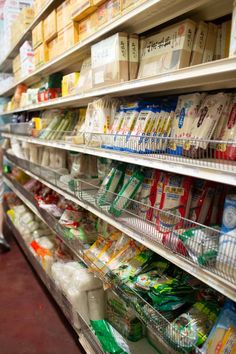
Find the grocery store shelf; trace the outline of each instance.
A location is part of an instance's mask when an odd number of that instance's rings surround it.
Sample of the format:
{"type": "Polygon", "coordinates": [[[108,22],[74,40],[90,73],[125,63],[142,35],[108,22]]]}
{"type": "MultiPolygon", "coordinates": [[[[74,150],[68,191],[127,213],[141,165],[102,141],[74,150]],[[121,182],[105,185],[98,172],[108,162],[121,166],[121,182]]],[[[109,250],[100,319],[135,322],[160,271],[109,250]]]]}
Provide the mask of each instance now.
{"type": "MultiPolygon", "coordinates": [[[[95,272],[94,264],[90,263],[84,253],[85,248],[80,243],[80,249],[74,247],[68,243],[68,240],[65,240],[63,232],[56,219],[46,212],[44,214],[43,209],[37,206],[37,204],[28,191],[24,189],[24,187],[17,182],[10,179],[6,176],[4,178],[4,182],[23,202],[25,204],[53,231],[56,232],[57,236],[70,248],[76,259],[82,261],[86,266],[90,267],[101,280],[104,284],[108,282],[110,288],[112,285],[106,276],[102,276],[102,272],[95,272]]],[[[98,341],[96,337],[84,321],[80,317],[79,321],[83,324],[83,328],[88,327],[87,330],[79,333],[79,340],[82,345],[84,345],[84,339],[86,339],[86,347],[89,343],[93,349],[93,353],[98,354],[102,354],[103,352],[98,341]]],[[[143,354],[142,350],[146,343],[146,339],[142,339],[140,348],[140,341],[137,343],[127,341],[132,354],[143,354]]],[[[163,353],[170,354],[174,354],[176,353],[159,335],[158,338],[159,346],[163,353]]],[[[121,287],[120,289],[116,283],[116,287],[112,287],[112,290],[119,296],[124,296],[121,287]]],[[[155,354],[155,350],[150,347],[149,350],[149,354],[155,354]]],[[[140,317],[139,313],[136,315],[140,317]]],[[[124,299],[126,301],[126,295],[124,299]]],[[[67,314],[71,312],[67,312],[67,314]]]]}
{"type": "Polygon", "coordinates": [[[71,151],[75,151],[96,156],[108,158],[119,161],[138,165],[146,167],[159,169],[165,171],[176,173],[217,182],[222,183],[226,183],[230,185],[236,186],[236,165],[234,162],[212,159],[192,159],[174,155],[160,154],[138,154],[129,152],[125,152],[101,148],[92,147],[85,145],[78,145],[63,141],[49,141],[28,136],[25,136],[8,133],[2,133],[3,137],[44,146],[48,146],[71,151]]]}
{"type": "MultiPolygon", "coordinates": [[[[85,197],[82,201],[70,192],[63,189],[59,188],[52,183],[25,169],[20,166],[16,165],[18,167],[30,176],[34,178],[66,198],[74,202],[110,224],[153,251],[192,275],[199,279],[203,282],[235,301],[236,301],[236,295],[235,286],[231,281],[227,280],[205,268],[200,268],[197,264],[167,248],[160,243],[155,243],[142,231],[142,227],[145,231],[145,221],[142,226],[140,221],[139,224],[139,228],[133,228],[130,226],[133,222],[134,226],[138,223],[136,218],[129,218],[128,222],[123,216],[118,219],[114,218],[114,216],[107,214],[91,203],[91,195],[88,196],[88,202],[85,197]]],[[[83,191],[83,195],[87,194],[83,191]]]]}
{"type": "Polygon", "coordinates": [[[11,72],[12,70],[12,64],[11,60],[15,58],[19,52],[20,47],[24,42],[25,40],[30,39],[31,39],[31,32],[34,27],[42,20],[44,20],[53,9],[61,4],[63,0],[49,0],[44,6],[34,19],[27,29],[22,33],[20,37],[15,44],[9,51],[3,59],[0,64],[0,72],[11,72]]]}
{"type": "MultiPolygon", "coordinates": [[[[174,94],[187,92],[195,90],[202,91],[231,88],[236,87],[236,57],[232,57],[185,68],[162,74],[141,79],[137,79],[114,85],[98,89],[93,89],[87,92],[70,96],[53,99],[48,101],[3,113],[2,115],[6,116],[23,111],[35,111],[54,108],[77,107],[83,107],[93,100],[94,98],[106,95],[110,95],[114,97],[152,93],[159,94],[165,94],[169,93],[174,94]]],[[[5,94],[0,93],[0,96],[5,94]]]]}
{"type": "MultiPolygon", "coordinates": [[[[128,12],[119,16],[112,22],[108,24],[101,29],[62,54],[41,67],[33,73],[23,78],[16,82],[8,88],[0,92],[0,96],[9,96],[14,93],[15,88],[19,83],[24,83],[28,86],[38,82],[41,78],[52,73],[65,69],[74,64],[82,60],[89,51],[92,44],[108,35],[118,31],[128,31],[131,33],[142,33],[154,27],[162,24],[172,19],[184,14],[187,16],[187,14],[197,16],[196,12],[199,10],[204,19],[209,18],[209,14],[204,15],[204,6],[208,7],[212,4],[212,16],[214,16],[214,8],[217,8],[216,16],[228,14],[232,9],[232,0],[225,0],[223,5],[221,0],[199,0],[192,2],[185,0],[180,0],[176,1],[172,0],[167,2],[164,0],[149,0],[142,3],[128,12]]],[[[135,86],[132,90],[136,89],[136,93],[145,92],[144,87],[139,91],[139,87],[142,81],[138,80],[135,86]]],[[[129,88],[126,88],[121,85],[118,90],[114,90],[114,94],[123,90],[129,95],[129,88]]],[[[148,86],[148,93],[150,88],[154,91],[158,88],[151,82],[148,86]]],[[[163,75],[168,78],[173,76],[171,73],[163,75]]],[[[211,83],[206,83],[210,86],[207,86],[205,81],[205,87],[213,87],[211,83]]],[[[223,77],[219,78],[222,87],[222,83],[223,77]]],[[[165,85],[163,85],[162,90],[165,90],[165,85]]],[[[232,87],[233,83],[227,83],[232,87]]],[[[235,82],[231,76],[230,80],[235,82]]],[[[157,77],[162,81],[162,77],[157,77]]],[[[168,90],[170,85],[168,85],[168,90]]]]}

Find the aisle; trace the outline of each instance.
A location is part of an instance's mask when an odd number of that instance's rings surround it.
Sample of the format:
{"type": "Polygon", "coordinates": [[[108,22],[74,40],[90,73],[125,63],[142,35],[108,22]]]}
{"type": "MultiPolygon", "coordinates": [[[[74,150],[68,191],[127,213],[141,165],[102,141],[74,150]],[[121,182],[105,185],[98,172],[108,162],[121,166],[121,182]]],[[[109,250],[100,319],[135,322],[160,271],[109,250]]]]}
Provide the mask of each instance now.
{"type": "Polygon", "coordinates": [[[0,354],[83,354],[84,352],[77,343],[77,337],[73,335],[72,329],[46,290],[37,276],[31,268],[15,241],[11,238],[11,252],[4,254],[0,254],[0,354]]]}

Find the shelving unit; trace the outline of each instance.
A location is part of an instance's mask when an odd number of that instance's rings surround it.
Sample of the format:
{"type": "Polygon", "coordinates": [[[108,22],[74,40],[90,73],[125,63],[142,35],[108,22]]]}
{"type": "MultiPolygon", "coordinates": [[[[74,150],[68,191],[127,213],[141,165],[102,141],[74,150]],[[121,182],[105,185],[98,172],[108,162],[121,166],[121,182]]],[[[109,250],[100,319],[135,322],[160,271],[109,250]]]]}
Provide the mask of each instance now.
{"type": "MultiPolygon", "coordinates": [[[[184,255],[172,246],[162,243],[157,227],[146,220],[142,220],[138,215],[127,210],[119,218],[109,213],[109,205],[100,205],[97,201],[97,190],[84,179],[78,179],[79,187],[73,192],[59,180],[59,173],[17,157],[6,151],[5,156],[11,165],[15,166],[54,191],[105,221],[138,242],[232,300],[236,302],[236,279],[232,271],[228,273],[218,269],[211,263],[200,266],[189,254],[184,255]]],[[[10,86],[0,90],[0,97],[12,96],[20,83],[29,86],[36,84],[46,76],[61,71],[63,75],[80,70],[82,60],[88,56],[92,45],[115,33],[123,31],[130,33],[144,34],[158,26],[162,27],[187,18],[195,20],[211,21],[232,13],[233,0],[198,0],[194,1],[184,0],[146,0],[123,13],[88,37],[37,69],[31,74],[16,81],[10,86]]],[[[22,107],[0,114],[2,118],[11,119],[13,115],[24,112],[36,112],[45,110],[86,107],[93,100],[104,96],[133,98],[138,97],[146,98],[197,92],[220,90],[233,91],[236,87],[236,56],[197,65],[141,79],[132,80],[96,89],[81,91],[76,94],[22,107]]],[[[75,144],[68,134],[65,140],[45,140],[31,136],[20,135],[3,131],[1,137],[46,147],[51,147],[114,160],[127,163],[226,184],[236,188],[236,161],[216,159],[216,146],[223,141],[207,141],[207,153],[202,154],[203,158],[178,156],[169,154],[167,148],[159,153],[143,153],[117,150],[108,148],[104,143],[104,136],[93,136],[96,145],[86,141],[86,133],[82,133],[83,144],[75,144]]],[[[127,296],[127,285],[116,279],[109,271],[103,273],[88,258],[83,244],[67,238],[58,220],[39,207],[33,195],[20,184],[5,174],[4,182],[34,214],[38,216],[69,248],[75,259],[84,262],[104,284],[109,286],[119,297],[126,301],[149,329],[156,333],[159,341],[159,350],[165,354],[186,353],[180,346],[172,347],[165,335],[165,329],[172,324],[133,290],[135,301],[127,296]]],[[[105,354],[91,328],[78,314],[81,330],[75,329],[72,313],[72,306],[66,297],[45,272],[6,213],[7,222],[21,248],[44,284],[66,316],[69,322],[76,332],[79,340],[89,354],[105,354]]],[[[64,0],[48,0],[46,4],[10,50],[0,64],[0,72],[10,72],[12,62],[24,41],[30,39],[32,30],[40,21],[45,19],[64,0]]],[[[203,231],[210,230],[219,243],[221,231],[194,222],[193,225],[203,227],[203,231]]],[[[129,343],[131,354],[144,354],[139,343],[129,343]]],[[[170,237],[176,237],[173,226],[170,237]]],[[[190,220],[182,218],[185,224],[192,222],[190,220]]],[[[201,350],[196,348],[196,354],[201,354],[201,350]]],[[[147,354],[154,354],[152,347],[147,354]]],[[[229,143],[236,144],[236,140],[229,143]]]]}
{"type": "MultiPolygon", "coordinates": [[[[79,198],[69,190],[62,189],[51,182],[46,170],[42,170],[42,175],[45,175],[44,179],[40,174],[33,173],[28,169],[23,168],[20,163],[16,164],[14,160],[12,163],[30,176],[34,178],[58,193],[67,199],[72,201],[110,224],[145,246],[168,260],[213,288],[235,301],[236,301],[235,285],[233,282],[222,277],[205,268],[201,268],[199,265],[175,252],[167,248],[162,244],[158,242],[154,242],[152,237],[150,237],[151,228],[147,226],[145,222],[132,216],[116,218],[107,212],[105,207],[104,209],[96,207],[95,196],[85,191],[83,192],[83,198],[79,198]]],[[[40,171],[40,169],[36,165],[34,169],[40,171]]],[[[11,161],[10,157],[8,156],[9,161],[11,161]]]]}

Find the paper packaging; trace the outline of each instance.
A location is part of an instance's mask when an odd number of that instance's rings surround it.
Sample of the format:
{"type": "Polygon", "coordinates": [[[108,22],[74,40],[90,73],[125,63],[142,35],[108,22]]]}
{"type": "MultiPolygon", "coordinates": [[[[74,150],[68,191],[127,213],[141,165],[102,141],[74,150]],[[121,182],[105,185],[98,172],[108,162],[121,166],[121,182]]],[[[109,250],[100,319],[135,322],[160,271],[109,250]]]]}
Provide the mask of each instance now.
{"type": "Polygon", "coordinates": [[[230,47],[229,52],[229,56],[232,56],[236,54],[236,0],[235,0],[233,4],[232,22],[231,31],[230,47]]]}
{"type": "Polygon", "coordinates": [[[197,27],[196,33],[194,39],[192,53],[191,52],[190,66],[195,65],[202,63],[203,54],[207,37],[208,30],[208,26],[205,22],[201,21],[200,22],[197,27]]]}
{"type": "Polygon", "coordinates": [[[44,21],[43,23],[44,25],[44,39],[46,42],[46,43],[48,42],[57,36],[57,21],[56,10],[53,10],[47,17],[44,21]]]}
{"type": "Polygon", "coordinates": [[[35,61],[35,67],[37,68],[44,64],[48,61],[48,48],[46,44],[44,43],[43,43],[35,49],[34,53],[35,61]]]}
{"type": "Polygon", "coordinates": [[[87,57],[89,58],[84,59],[81,67],[79,81],[78,79],[78,84],[76,88],[76,93],[79,93],[88,90],[92,88],[92,76],[91,61],[91,57],[87,57]]]}
{"type": "Polygon", "coordinates": [[[107,11],[108,21],[113,21],[113,19],[121,13],[121,1],[119,0],[110,0],[108,1],[107,2],[107,11]]]}
{"type": "Polygon", "coordinates": [[[71,24],[71,4],[70,0],[66,0],[58,7],[56,11],[57,19],[57,31],[59,32],[70,24],[71,24]]]}
{"type": "Polygon", "coordinates": [[[44,30],[43,21],[40,21],[36,27],[32,30],[32,42],[34,50],[36,48],[43,43],[44,39],[44,30]]]}
{"type": "Polygon", "coordinates": [[[231,30],[231,20],[225,22],[223,22],[221,26],[221,59],[229,56],[230,36],[231,30]]]}
{"type": "Polygon", "coordinates": [[[48,59],[49,61],[55,58],[58,54],[58,39],[57,37],[55,38],[54,39],[47,43],[48,51],[48,59]]]}
{"type": "Polygon", "coordinates": [[[92,46],[91,50],[92,70],[92,76],[93,86],[96,87],[123,82],[128,80],[128,35],[125,33],[118,33],[92,46]]]}
{"type": "Polygon", "coordinates": [[[79,0],[81,1],[72,0],[72,19],[75,21],[79,21],[83,19],[87,16],[94,12],[96,10],[96,6],[93,5],[93,1],[91,0],[79,0]]]}
{"type": "Polygon", "coordinates": [[[221,38],[222,32],[221,25],[218,25],[217,28],[217,35],[216,44],[213,57],[213,60],[216,60],[221,59],[221,38]]]}
{"type": "Polygon", "coordinates": [[[142,40],[140,62],[138,77],[139,78],[156,75],[170,70],[174,70],[185,67],[189,65],[195,30],[196,24],[190,20],[186,20],[165,29],[156,34],[142,40]]]}
{"type": "Polygon", "coordinates": [[[62,30],[63,31],[58,32],[58,54],[60,54],[74,46],[79,40],[79,27],[78,23],[74,22],[73,23],[62,30]]]}
{"type": "Polygon", "coordinates": [[[203,54],[202,63],[208,62],[213,60],[214,52],[216,46],[217,36],[217,26],[212,23],[209,23],[208,26],[208,31],[206,40],[205,47],[203,54]]]}
{"type": "Polygon", "coordinates": [[[132,80],[137,78],[139,63],[139,36],[135,34],[130,34],[132,35],[129,35],[128,43],[129,53],[128,51],[129,59],[129,80],[132,80]]]}
{"type": "Polygon", "coordinates": [[[94,14],[93,14],[80,22],[79,23],[79,40],[81,41],[85,39],[89,36],[94,33],[97,28],[97,16],[95,12],[94,14]]]}
{"type": "Polygon", "coordinates": [[[20,55],[18,54],[13,60],[13,73],[15,73],[19,70],[21,65],[20,60],[20,55]]]}
{"type": "Polygon", "coordinates": [[[73,94],[75,93],[75,89],[79,79],[79,75],[81,75],[77,72],[76,72],[63,76],[62,83],[62,97],[73,94]]]}

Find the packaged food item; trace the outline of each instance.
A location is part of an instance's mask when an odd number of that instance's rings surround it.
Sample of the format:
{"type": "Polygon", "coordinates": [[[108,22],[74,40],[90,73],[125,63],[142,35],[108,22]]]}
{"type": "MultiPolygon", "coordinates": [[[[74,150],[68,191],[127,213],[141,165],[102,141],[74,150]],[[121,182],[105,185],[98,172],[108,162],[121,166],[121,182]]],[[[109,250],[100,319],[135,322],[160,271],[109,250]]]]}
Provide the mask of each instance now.
{"type": "Polygon", "coordinates": [[[75,94],[75,91],[78,83],[79,77],[80,76],[79,72],[76,72],[63,76],[62,83],[62,97],[69,95],[75,94]]]}
{"type": "Polygon", "coordinates": [[[202,63],[209,62],[213,60],[215,47],[216,47],[217,35],[217,25],[216,25],[212,23],[208,23],[208,31],[206,40],[205,47],[203,54],[202,63]]]}
{"type": "Polygon", "coordinates": [[[227,143],[223,143],[217,144],[216,151],[216,157],[222,159],[231,160],[236,161],[236,144],[233,143],[235,139],[236,135],[236,95],[234,95],[231,99],[230,103],[229,104],[227,114],[228,112],[228,117],[226,118],[224,114],[224,116],[225,120],[219,137],[219,140],[226,141],[228,141],[228,145],[227,143]]]}
{"type": "Polygon", "coordinates": [[[41,21],[33,28],[32,33],[32,41],[33,49],[35,49],[44,42],[44,30],[43,21],[41,21]]]}
{"type": "Polygon", "coordinates": [[[90,320],[94,321],[95,320],[100,320],[104,319],[105,315],[105,294],[103,289],[101,288],[102,289],[97,289],[88,291],[88,302],[89,316],[90,320]]]}
{"type": "Polygon", "coordinates": [[[56,11],[57,17],[57,30],[58,32],[69,25],[71,21],[71,5],[70,0],[66,0],[59,6],[58,6],[56,11]]]}
{"type": "Polygon", "coordinates": [[[144,178],[140,188],[140,192],[138,198],[137,198],[139,203],[137,203],[138,215],[139,215],[141,219],[146,219],[148,211],[150,210],[150,198],[153,181],[156,176],[155,170],[149,169],[145,169],[144,172],[144,178]]]}
{"type": "Polygon", "coordinates": [[[221,59],[221,38],[222,32],[221,25],[218,25],[217,28],[217,36],[216,45],[213,57],[213,60],[216,60],[221,59]]]}
{"type": "Polygon", "coordinates": [[[118,130],[114,138],[114,149],[121,150],[129,150],[131,146],[131,142],[128,146],[127,142],[129,138],[133,131],[135,124],[140,112],[140,108],[136,107],[132,108],[126,108],[124,111],[124,115],[122,118],[122,123],[120,126],[119,132],[118,130]]]}
{"type": "Polygon", "coordinates": [[[185,144],[184,150],[184,154],[188,156],[194,157],[199,156],[199,151],[207,149],[208,144],[206,141],[198,142],[193,140],[210,140],[213,134],[217,124],[220,119],[221,115],[223,112],[225,105],[227,101],[227,96],[223,93],[218,93],[214,95],[207,95],[203,101],[196,117],[195,118],[191,128],[190,136],[193,141],[191,144],[185,144]]]}
{"type": "Polygon", "coordinates": [[[79,35],[79,40],[82,41],[84,40],[91,35],[97,30],[97,16],[96,12],[95,12],[79,22],[78,21],[79,35]]]}
{"type": "MultiPolygon", "coordinates": [[[[227,123],[228,118],[230,113],[232,100],[233,100],[233,96],[232,93],[228,93],[230,94],[226,94],[227,98],[224,109],[218,122],[212,136],[212,140],[220,140],[224,130],[227,123]]],[[[215,148],[215,146],[212,147],[215,148]]]]}
{"type": "Polygon", "coordinates": [[[143,332],[143,327],[141,321],[136,317],[134,313],[127,305],[124,301],[110,291],[107,294],[106,318],[108,321],[110,323],[127,339],[135,342],[142,338],[143,332]]]}
{"type": "Polygon", "coordinates": [[[130,34],[128,40],[128,46],[129,66],[129,80],[133,80],[137,78],[139,63],[139,36],[136,34],[130,34]]]}
{"type": "Polygon", "coordinates": [[[48,46],[47,47],[46,43],[42,43],[34,50],[34,54],[35,66],[36,68],[40,67],[40,66],[45,64],[49,59],[48,46]]]}
{"type": "Polygon", "coordinates": [[[121,4],[120,0],[108,0],[106,10],[107,10],[108,22],[113,21],[115,17],[117,17],[121,12],[121,4]]]}
{"type": "Polygon", "coordinates": [[[67,50],[74,46],[79,40],[79,25],[77,22],[73,22],[59,32],[58,33],[58,55],[62,54],[63,53],[67,50]]]}
{"type": "Polygon", "coordinates": [[[193,123],[195,120],[197,115],[203,98],[204,98],[205,94],[195,93],[194,94],[184,95],[179,96],[177,106],[176,105],[175,115],[172,124],[171,132],[171,136],[180,139],[169,143],[171,148],[167,151],[172,154],[182,155],[182,151],[184,143],[187,143],[183,140],[186,139],[191,138],[191,131],[193,123]]]}
{"type": "Polygon", "coordinates": [[[53,10],[46,18],[43,22],[44,28],[44,39],[47,43],[48,42],[57,36],[57,19],[56,10],[53,10]]]}
{"type": "Polygon", "coordinates": [[[225,304],[221,310],[219,315],[217,321],[211,331],[201,351],[205,354],[213,354],[217,353],[224,354],[228,353],[229,354],[233,354],[236,349],[236,310],[235,303],[230,300],[226,300],[225,304]]]}
{"type": "Polygon", "coordinates": [[[115,194],[113,193],[117,193],[119,189],[122,184],[124,176],[125,166],[124,164],[118,164],[117,166],[112,168],[109,174],[105,178],[102,183],[98,192],[98,199],[97,201],[99,205],[103,205],[107,203],[111,203],[111,201],[115,198],[115,194]]]}
{"type": "Polygon", "coordinates": [[[152,75],[156,75],[170,70],[174,70],[185,67],[189,65],[196,25],[193,21],[187,19],[181,22],[162,30],[157,34],[146,38],[142,40],[140,60],[140,65],[138,75],[138,79],[152,75]]]}
{"type": "Polygon", "coordinates": [[[80,74],[77,86],[76,87],[76,93],[79,93],[88,90],[92,88],[92,72],[91,61],[91,57],[89,57],[83,60],[80,72],[80,74]]]}
{"type": "Polygon", "coordinates": [[[196,346],[201,346],[205,342],[210,331],[217,317],[219,310],[218,306],[214,303],[203,302],[196,302],[188,312],[182,314],[167,327],[166,331],[166,335],[168,339],[179,347],[188,351],[190,351],[196,346]]]}
{"type": "Polygon", "coordinates": [[[92,45],[91,50],[92,72],[92,78],[93,86],[96,87],[118,83],[123,82],[128,80],[128,37],[127,33],[118,33],[101,41],[96,44],[92,45]]]}
{"type": "Polygon", "coordinates": [[[207,181],[199,179],[198,179],[194,181],[192,193],[192,199],[191,201],[189,214],[188,218],[193,221],[197,222],[201,224],[205,224],[205,223],[211,203],[213,199],[215,191],[215,187],[214,183],[207,181]]]}
{"type": "Polygon", "coordinates": [[[187,218],[188,216],[191,199],[191,189],[192,179],[188,177],[178,175],[166,174],[163,185],[162,195],[159,210],[160,208],[161,212],[157,217],[157,229],[163,233],[168,233],[172,230],[179,228],[183,225],[183,218],[187,218]]]}
{"type": "Polygon", "coordinates": [[[96,10],[96,6],[93,5],[93,1],[91,0],[81,0],[78,2],[73,0],[71,5],[72,7],[72,19],[75,21],[79,21],[81,20],[96,10]]]}
{"type": "Polygon", "coordinates": [[[224,209],[221,229],[221,233],[219,241],[219,250],[217,258],[216,267],[225,274],[231,278],[236,279],[235,273],[236,249],[236,195],[227,195],[225,199],[224,209]]]}
{"type": "Polygon", "coordinates": [[[195,65],[202,63],[203,55],[203,54],[205,47],[208,31],[208,24],[202,21],[200,21],[197,27],[196,32],[194,39],[192,53],[191,52],[190,66],[195,65]]]}
{"type": "Polygon", "coordinates": [[[118,253],[107,263],[108,268],[113,271],[113,270],[118,268],[119,267],[124,263],[135,257],[136,255],[140,253],[140,249],[135,243],[133,240],[128,240],[118,253]]]}
{"type": "Polygon", "coordinates": [[[161,196],[162,198],[163,185],[165,174],[162,172],[156,169],[150,192],[150,203],[151,207],[147,212],[147,220],[153,221],[152,220],[156,221],[158,213],[158,209],[160,208],[161,196]]]}
{"type": "Polygon", "coordinates": [[[221,47],[220,45],[221,51],[221,59],[229,56],[230,39],[231,29],[231,20],[230,20],[223,22],[221,25],[221,47]]]}
{"type": "Polygon", "coordinates": [[[122,212],[127,208],[130,202],[130,199],[134,199],[144,178],[144,174],[140,171],[139,171],[134,172],[134,173],[129,180],[122,188],[113,202],[109,210],[109,212],[117,217],[121,216],[122,212]]]}
{"type": "Polygon", "coordinates": [[[233,6],[232,21],[231,32],[230,41],[230,45],[229,56],[232,56],[236,54],[236,3],[234,0],[233,6]]]}

